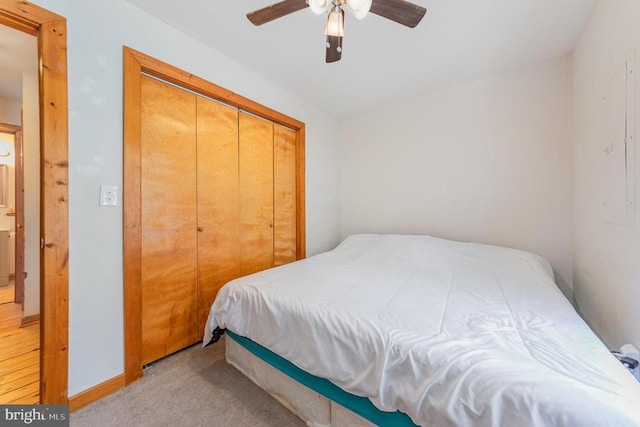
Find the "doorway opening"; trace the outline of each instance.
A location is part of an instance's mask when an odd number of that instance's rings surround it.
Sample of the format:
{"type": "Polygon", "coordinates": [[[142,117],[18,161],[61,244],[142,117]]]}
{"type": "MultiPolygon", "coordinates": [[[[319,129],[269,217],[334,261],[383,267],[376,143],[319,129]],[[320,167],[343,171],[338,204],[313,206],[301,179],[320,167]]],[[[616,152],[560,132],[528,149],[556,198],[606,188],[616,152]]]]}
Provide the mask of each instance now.
{"type": "Polygon", "coordinates": [[[37,38],[3,25],[0,29],[2,65],[0,69],[0,349],[0,403],[30,404],[39,403],[40,375],[40,332],[39,211],[40,176],[39,171],[40,132],[39,127],[38,51],[37,38]],[[25,206],[25,169],[27,180],[27,202],[25,206]],[[28,236],[25,256],[25,230],[28,236]],[[29,266],[25,270],[25,258],[29,266]]]}
{"type": "Polygon", "coordinates": [[[61,16],[22,0],[3,0],[0,4],[0,25],[4,25],[37,38],[39,67],[37,80],[39,84],[40,164],[40,225],[39,229],[40,339],[40,372],[39,399],[41,403],[68,404],[68,204],[68,116],[67,97],[66,20],[61,16]]]}
{"type": "MultiPolygon", "coordinates": [[[[11,404],[37,404],[40,399],[40,343],[39,283],[38,274],[28,281],[28,291],[25,293],[24,196],[23,130],[22,126],[0,123],[0,349],[0,372],[0,402],[11,404]]],[[[37,241],[38,224],[30,224],[34,238],[29,253],[30,264],[37,267],[39,253],[37,241]]],[[[22,121],[22,98],[20,98],[13,119],[7,115],[7,108],[4,108],[2,120],[22,121]]],[[[31,156],[29,166],[36,176],[32,183],[39,188],[38,165],[38,156],[31,156]]],[[[10,94],[5,91],[0,94],[0,102],[6,107],[12,102],[6,99],[10,94]]],[[[37,129],[30,135],[32,148],[38,149],[37,129]]],[[[6,81],[11,79],[0,69],[0,79],[6,81]]],[[[37,107],[38,94],[36,86],[32,96],[37,107]]],[[[27,108],[33,109],[32,103],[26,102],[27,108]]],[[[30,209],[40,211],[37,206],[30,209]]],[[[29,114],[37,114],[37,109],[29,114]]],[[[36,211],[35,220],[38,220],[36,211]]]]}

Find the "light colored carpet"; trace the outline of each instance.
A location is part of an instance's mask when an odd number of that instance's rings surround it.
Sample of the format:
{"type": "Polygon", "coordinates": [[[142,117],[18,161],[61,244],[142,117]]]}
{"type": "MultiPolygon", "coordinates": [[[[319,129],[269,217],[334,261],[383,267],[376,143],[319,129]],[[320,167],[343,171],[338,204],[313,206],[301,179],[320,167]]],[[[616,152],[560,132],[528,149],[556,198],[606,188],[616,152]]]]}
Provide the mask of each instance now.
{"type": "Polygon", "coordinates": [[[225,361],[223,340],[204,349],[197,345],[162,360],[146,370],[143,379],[107,397],[71,414],[70,425],[75,427],[116,426],[235,426],[305,426],[304,422],[298,418],[225,361]]]}

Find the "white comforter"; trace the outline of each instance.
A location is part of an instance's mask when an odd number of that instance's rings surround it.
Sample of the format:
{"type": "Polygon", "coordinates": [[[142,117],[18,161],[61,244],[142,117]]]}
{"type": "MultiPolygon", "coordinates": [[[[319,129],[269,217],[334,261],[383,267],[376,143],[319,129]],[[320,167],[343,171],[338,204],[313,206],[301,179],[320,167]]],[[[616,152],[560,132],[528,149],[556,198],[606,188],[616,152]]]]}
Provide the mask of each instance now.
{"type": "Polygon", "coordinates": [[[344,390],[368,398],[381,410],[406,412],[418,425],[495,426],[640,426],[640,385],[605,348],[556,287],[548,261],[527,252],[499,247],[448,241],[425,236],[357,235],[344,240],[335,250],[230,282],[220,291],[211,311],[203,342],[211,340],[211,331],[217,327],[227,328],[268,348],[312,374],[329,379],[344,390]]]}

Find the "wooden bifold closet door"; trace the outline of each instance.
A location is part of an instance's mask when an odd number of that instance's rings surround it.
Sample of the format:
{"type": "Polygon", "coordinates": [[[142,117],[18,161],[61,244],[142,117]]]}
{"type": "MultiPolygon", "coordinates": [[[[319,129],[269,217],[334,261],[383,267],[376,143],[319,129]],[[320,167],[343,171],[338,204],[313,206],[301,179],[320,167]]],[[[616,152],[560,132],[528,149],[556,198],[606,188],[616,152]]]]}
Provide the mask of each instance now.
{"type": "Polygon", "coordinates": [[[197,266],[196,143],[196,97],[192,94],[147,77],[143,77],[142,88],[141,189],[142,263],[141,268],[143,352],[143,365],[188,346],[197,340],[196,310],[197,306],[197,266]]]}
{"type": "Polygon", "coordinates": [[[294,261],[297,257],[296,222],[296,132],[271,121],[250,114],[143,75],[141,85],[141,218],[142,361],[144,365],[200,341],[209,309],[220,287],[237,277],[294,261]]]}
{"type": "MultiPolygon", "coordinates": [[[[238,157],[238,110],[220,103],[198,96],[197,101],[197,138],[198,142],[197,163],[198,249],[197,253],[198,267],[198,334],[202,335],[210,307],[220,287],[229,281],[240,276],[240,264],[239,192],[238,177],[239,166],[238,157]]],[[[197,341],[203,337],[198,335],[197,341]]]]}
{"type": "Polygon", "coordinates": [[[296,178],[296,132],[280,125],[274,123],[274,154],[273,169],[274,207],[273,213],[274,219],[273,265],[278,266],[292,262],[297,259],[296,244],[297,229],[296,200],[297,183],[296,178]]]}

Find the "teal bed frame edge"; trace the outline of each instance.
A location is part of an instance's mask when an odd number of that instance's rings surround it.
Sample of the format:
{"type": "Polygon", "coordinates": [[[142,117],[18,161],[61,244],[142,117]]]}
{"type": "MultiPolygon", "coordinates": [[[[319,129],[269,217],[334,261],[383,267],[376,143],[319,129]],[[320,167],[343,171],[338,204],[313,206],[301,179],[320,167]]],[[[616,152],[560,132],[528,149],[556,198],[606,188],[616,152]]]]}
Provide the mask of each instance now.
{"type": "Polygon", "coordinates": [[[235,334],[227,329],[226,334],[240,345],[265,362],[302,384],[329,399],[349,409],[357,414],[379,426],[400,427],[416,427],[412,420],[405,414],[399,411],[393,412],[382,411],[375,407],[368,398],[352,395],[338,387],[326,379],[315,376],[299,368],[289,361],[264,347],[245,337],[235,334]]]}

